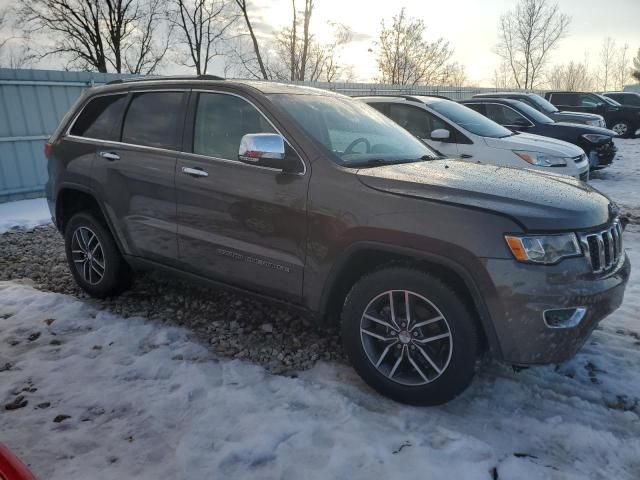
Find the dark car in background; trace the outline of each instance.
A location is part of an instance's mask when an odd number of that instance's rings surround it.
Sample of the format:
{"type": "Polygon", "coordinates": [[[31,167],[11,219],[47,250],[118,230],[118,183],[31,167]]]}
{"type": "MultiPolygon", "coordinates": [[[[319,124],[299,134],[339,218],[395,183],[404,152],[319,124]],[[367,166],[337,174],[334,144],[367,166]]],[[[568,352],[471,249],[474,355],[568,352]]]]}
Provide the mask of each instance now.
{"type": "Polygon", "coordinates": [[[502,98],[518,100],[528,105],[544,114],[557,122],[565,122],[583,124],[598,127],[606,127],[606,123],[604,119],[601,115],[591,113],[567,111],[562,111],[538,94],[525,92],[498,92],[494,93],[475,94],[472,98],[502,98]]]}
{"type": "Polygon", "coordinates": [[[612,131],[604,128],[555,121],[523,102],[516,100],[493,98],[473,98],[459,102],[487,117],[495,122],[512,130],[550,137],[568,142],[578,146],[583,149],[589,158],[591,168],[601,168],[611,164],[615,156],[617,149],[613,141],[616,134],[612,131]]]}
{"type": "Polygon", "coordinates": [[[640,127],[640,107],[622,105],[611,98],[594,93],[588,92],[578,92],[552,91],[545,93],[545,98],[558,108],[598,114],[602,115],[605,119],[607,127],[614,131],[619,135],[623,137],[633,137],[638,134],[640,127]]]}
{"type": "Polygon", "coordinates": [[[624,106],[640,107],[640,93],[636,92],[609,92],[601,94],[619,103],[624,106]]]}

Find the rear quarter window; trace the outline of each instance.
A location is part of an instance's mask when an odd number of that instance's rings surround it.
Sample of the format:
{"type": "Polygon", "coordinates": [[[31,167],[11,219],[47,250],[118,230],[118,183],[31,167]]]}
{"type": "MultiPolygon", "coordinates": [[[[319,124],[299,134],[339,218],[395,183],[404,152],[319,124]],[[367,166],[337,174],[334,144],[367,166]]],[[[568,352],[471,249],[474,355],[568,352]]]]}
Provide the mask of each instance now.
{"type": "Polygon", "coordinates": [[[70,130],[70,135],[103,140],[118,140],[120,116],[126,102],[127,94],[115,94],[111,95],[105,95],[94,98],[87,103],[75,121],[70,130]]]}

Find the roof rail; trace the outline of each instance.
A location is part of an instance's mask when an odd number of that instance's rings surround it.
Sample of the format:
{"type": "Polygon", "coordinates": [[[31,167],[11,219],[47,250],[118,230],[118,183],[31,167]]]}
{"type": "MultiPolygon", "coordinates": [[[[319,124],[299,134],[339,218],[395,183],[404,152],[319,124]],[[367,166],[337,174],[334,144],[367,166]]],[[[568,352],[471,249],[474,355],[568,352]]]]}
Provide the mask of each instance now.
{"type": "MultiPolygon", "coordinates": [[[[353,98],[366,97],[389,97],[404,98],[404,99],[420,103],[424,103],[414,95],[402,94],[375,94],[373,95],[354,95],[353,98]]],[[[440,98],[444,99],[451,100],[450,98],[445,96],[433,94],[426,94],[422,96],[440,98]]]]}
{"type": "Polygon", "coordinates": [[[107,82],[106,85],[111,85],[116,84],[137,82],[150,81],[175,80],[225,80],[225,78],[219,76],[207,74],[202,74],[195,76],[164,76],[142,77],[129,78],[121,79],[117,79],[107,82]]]}

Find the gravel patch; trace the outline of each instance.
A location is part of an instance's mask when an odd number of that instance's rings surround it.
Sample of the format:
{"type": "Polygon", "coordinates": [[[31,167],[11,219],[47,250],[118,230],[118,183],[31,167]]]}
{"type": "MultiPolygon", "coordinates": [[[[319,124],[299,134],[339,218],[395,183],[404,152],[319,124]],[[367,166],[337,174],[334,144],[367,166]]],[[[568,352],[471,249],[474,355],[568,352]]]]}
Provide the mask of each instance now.
{"type": "Polygon", "coordinates": [[[11,231],[0,235],[0,280],[29,279],[37,289],[72,295],[124,317],[141,316],[155,321],[185,327],[192,331],[196,341],[205,344],[218,356],[243,359],[262,365],[271,373],[288,374],[311,367],[319,360],[345,360],[336,327],[319,327],[310,319],[277,306],[242,295],[205,287],[168,277],[157,272],[137,275],[133,288],[118,297],[102,300],[91,299],[77,286],[70,273],[65,259],[63,239],[54,227],[50,225],[29,231],[11,231]]]}

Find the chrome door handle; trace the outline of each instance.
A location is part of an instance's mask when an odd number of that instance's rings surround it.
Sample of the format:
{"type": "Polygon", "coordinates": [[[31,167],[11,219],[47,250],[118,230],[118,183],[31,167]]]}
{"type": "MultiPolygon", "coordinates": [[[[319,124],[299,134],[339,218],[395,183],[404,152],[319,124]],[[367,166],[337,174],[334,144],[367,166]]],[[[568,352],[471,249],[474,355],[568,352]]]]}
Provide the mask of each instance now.
{"type": "Polygon", "coordinates": [[[196,177],[208,177],[208,172],[203,169],[199,168],[186,167],[182,167],[181,171],[184,174],[196,177]]]}
{"type": "Polygon", "coordinates": [[[461,154],[460,157],[462,159],[466,159],[473,158],[473,155],[467,154],[461,154]]]}
{"type": "Polygon", "coordinates": [[[104,158],[111,161],[119,160],[120,156],[118,154],[111,152],[105,151],[101,151],[100,150],[99,155],[104,158]]]}

